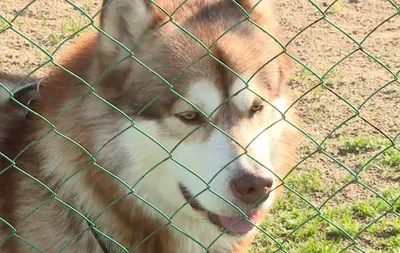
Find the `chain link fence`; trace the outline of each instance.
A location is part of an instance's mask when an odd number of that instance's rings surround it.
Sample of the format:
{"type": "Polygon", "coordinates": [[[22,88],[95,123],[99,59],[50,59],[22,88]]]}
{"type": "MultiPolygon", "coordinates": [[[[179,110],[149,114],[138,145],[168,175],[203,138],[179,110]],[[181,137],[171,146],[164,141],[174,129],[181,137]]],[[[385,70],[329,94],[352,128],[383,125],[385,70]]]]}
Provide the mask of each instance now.
{"type": "MultiPolygon", "coordinates": [[[[304,124],[299,126],[285,119],[293,127],[305,137],[300,149],[299,159],[287,174],[280,178],[285,193],[258,228],[258,233],[249,252],[400,252],[400,123],[399,119],[400,103],[400,2],[389,0],[359,1],[355,0],[317,1],[286,1],[278,2],[278,16],[288,38],[285,43],[274,38],[295,65],[295,71],[287,80],[297,98],[288,110],[297,109],[304,124]]],[[[1,70],[16,70],[21,67],[29,76],[39,73],[48,66],[56,66],[73,75],[55,60],[55,56],[64,45],[89,29],[99,30],[96,19],[102,10],[100,1],[44,1],[5,1],[0,4],[0,46],[3,52],[0,56],[1,70]],[[34,55],[24,58],[24,51],[34,50],[34,55]],[[45,12],[37,12],[45,7],[45,12]]],[[[15,161],[25,149],[15,157],[8,157],[0,153],[10,164],[7,168],[0,168],[0,177],[8,170],[19,170],[21,177],[29,177],[49,191],[54,199],[79,216],[84,217],[95,231],[125,251],[134,253],[95,227],[96,223],[56,196],[58,192],[33,177],[15,161]]],[[[196,242],[207,252],[212,245],[204,245],[196,238],[191,237],[174,224],[173,218],[181,209],[171,216],[166,215],[156,205],[136,194],[135,189],[110,173],[109,175],[131,190],[129,194],[133,195],[154,209],[168,221],[166,226],[172,226],[196,242]]],[[[58,131],[53,122],[33,112],[50,126],[50,130],[43,134],[40,139],[51,132],[64,138],[86,152],[92,163],[101,170],[108,171],[96,162],[96,154],[90,154],[79,144],[80,140],[73,140],[58,131]]],[[[123,115],[131,122],[131,127],[150,138],[145,129],[137,128],[134,120],[117,107],[96,94],[96,88],[80,77],[75,75],[98,99],[123,115]]],[[[0,245],[12,238],[17,238],[32,246],[32,252],[44,252],[41,248],[19,235],[15,225],[2,218],[0,212],[0,221],[14,231],[5,238],[0,238],[0,245]]],[[[173,153],[153,138],[169,155],[144,174],[142,179],[167,160],[175,162],[194,175],[206,185],[210,184],[176,159],[173,153]]],[[[213,55],[207,46],[179,24],[174,21],[173,12],[170,21],[205,49],[208,56],[228,69],[234,71],[213,55]]],[[[172,85],[150,68],[140,63],[145,68],[164,81],[172,93],[191,105],[187,99],[176,92],[172,85]]],[[[249,22],[268,33],[247,15],[241,22],[227,30],[221,37],[243,22],[249,22]]],[[[0,86],[14,100],[13,95],[15,91],[0,82],[0,86]]],[[[78,238],[79,234],[71,238],[59,252],[68,252],[68,245],[78,238]]],[[[217,192],[209,187],[205,189],[232,204],[217,192]]],[[[59,118],[79,101],[76,101],[59,114],[59,118]]],[[[39,206],[26,215],[41,211],[39,206]]],[[[216,124],[208,123],[218,131],[222,131],[216,124]]],[[[142,111],[156,101],[156,96],[142,111]]],[[[135,55],[130,51],[130,56],[139,62],[135,55]]],[[[190,1],[182,1],[181,8],[190,1]]],[[[158,6],[157,1],[149,1],[154,5],[158,6]]],[[[122,47],[121,42],[111,39],[122,47]]],[[[243,8],[234,1],[238,8],[243,8]]],[[[24,84],[24,79],[17,84],[24,84]]]]}

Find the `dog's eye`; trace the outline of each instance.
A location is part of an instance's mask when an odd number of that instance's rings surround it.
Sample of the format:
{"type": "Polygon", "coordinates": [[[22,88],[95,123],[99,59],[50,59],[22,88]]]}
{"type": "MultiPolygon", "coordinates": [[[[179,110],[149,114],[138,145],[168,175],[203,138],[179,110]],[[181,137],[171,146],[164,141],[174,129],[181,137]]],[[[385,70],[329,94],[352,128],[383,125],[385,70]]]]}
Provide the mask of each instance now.
{"type": "Polygon", "coordinates": [[[189,122],[198,121],[199,119],[200,118],[198,113],[193,111],[189,111],[187,112],[183,112],[175,115],[178,117],[178,118],[186,122],[189,122]]]}
{"type": "Polygon", "coordinates": [[[261,104],[257,104],[253,105],[251,109],[253,113],[260,111],[263,109],[263,105],[261,104]]]}

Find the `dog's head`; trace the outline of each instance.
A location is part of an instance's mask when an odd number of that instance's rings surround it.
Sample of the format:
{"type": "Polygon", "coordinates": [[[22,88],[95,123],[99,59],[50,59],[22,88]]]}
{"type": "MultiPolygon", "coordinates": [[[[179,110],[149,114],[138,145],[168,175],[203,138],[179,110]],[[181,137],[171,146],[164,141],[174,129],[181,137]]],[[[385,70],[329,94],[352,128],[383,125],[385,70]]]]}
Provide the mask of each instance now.
{"type": "Polygon", "coordinates": [[[120,145],[117,149],[111,144],[113,150],[121,150],[129,156],[125,169],[119,175],[133,185],[138,193],[170,216],[185,202],[191,202],[179,211],[193,220],[200,220],[216,229],[226,229],[233,234],[245,234],[254,227],[246,221],[240,223],[243,211],[253,223],[258,223],[259,211],[270,206],[275,194],[274,189],[281,183],[275,175],[282,175],[282,166],[287,143],[284,136],[289,124],[284,121],[290,116],[283,114],[290,104],[285,90],[285,73],[289,67],[282,48],[275,40],[281,38],[270,0],[206,0],[182,1],[151,1],[139,0],[105,1],[101,19],[101,28],[104,32],[99,35],[97,47],[100,57],[101,72],[108,68],[98,92],[135,119],[135,125],[114,140],[120,145]]]}

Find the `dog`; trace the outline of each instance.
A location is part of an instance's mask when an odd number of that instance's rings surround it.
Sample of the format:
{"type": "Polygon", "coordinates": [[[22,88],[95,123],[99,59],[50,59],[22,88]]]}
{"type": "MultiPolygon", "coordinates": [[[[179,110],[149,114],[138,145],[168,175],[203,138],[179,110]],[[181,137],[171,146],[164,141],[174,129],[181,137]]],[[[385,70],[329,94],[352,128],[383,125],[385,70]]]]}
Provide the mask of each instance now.
{"type": "MultiPolygon", "coordinates": [[[[24,88],[18,91],[20,97],[10,96],[0,109],[0,252],[31,252],[38,249],[47,252],[137,252],[141,253],[214,252],[247,252],[263,218],[275,201],[282,186],[281,178],[293,164],[298,140],[297,115],[290,107],[293,97],[285,82],[290,69],[290,60],[279,43],[283,40],[272,2],[268,0],[161,0],[157,1],[135,0],[104,0],[98,30],[80,38],[60,54],[55,67],[26,94],[24,88]]],[[[3,76],[0,83],[16,83],[3,76]]]]}

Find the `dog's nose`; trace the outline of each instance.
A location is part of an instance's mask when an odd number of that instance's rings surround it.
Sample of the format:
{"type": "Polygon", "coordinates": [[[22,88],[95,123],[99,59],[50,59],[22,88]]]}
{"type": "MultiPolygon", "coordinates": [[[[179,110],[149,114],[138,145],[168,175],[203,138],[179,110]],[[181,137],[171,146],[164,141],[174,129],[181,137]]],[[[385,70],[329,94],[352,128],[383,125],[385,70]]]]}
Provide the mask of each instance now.
{"type": "Polygon", "coordinates": [[[261,175],[245,174],[231,181],[231,186],[233,193],[236,197],[242,201],[247,204],[252,204],[259,200],[261,201],[267,198],[270,190],[273,184],[273,179],[272,175],[264,175],[266,174],[261,175]]]}

